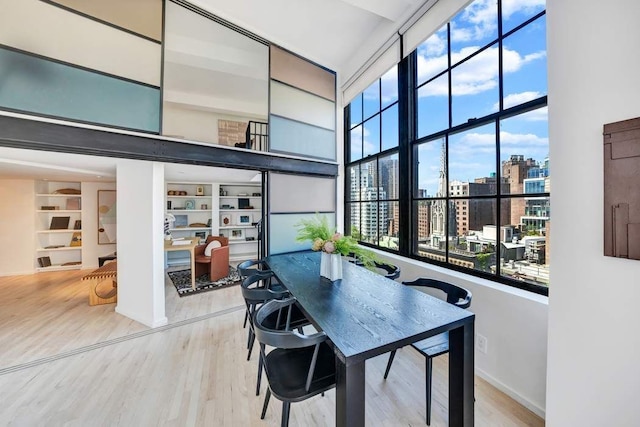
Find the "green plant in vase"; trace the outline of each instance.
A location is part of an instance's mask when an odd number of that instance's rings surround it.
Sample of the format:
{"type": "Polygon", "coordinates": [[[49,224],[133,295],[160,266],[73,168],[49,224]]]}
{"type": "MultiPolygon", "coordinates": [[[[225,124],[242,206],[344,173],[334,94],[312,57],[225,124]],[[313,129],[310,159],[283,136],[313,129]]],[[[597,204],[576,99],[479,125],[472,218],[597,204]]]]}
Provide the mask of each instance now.
{"type": "Polygon", "coordinates": [[[371,269],[375,267],[375,262],[380,262],[375,253],[360,246],[354,238],[339,233],[336,229],[329,226],[327,217],[317,215],[313,219],[301,220],[295,225],[298,231],[296,240],[300,242],[310,241],[312,244],[311,250],[316,251],[321,251],[328,254],[338,254],[344,256],[354,257],[367,268],[371,269]]]}

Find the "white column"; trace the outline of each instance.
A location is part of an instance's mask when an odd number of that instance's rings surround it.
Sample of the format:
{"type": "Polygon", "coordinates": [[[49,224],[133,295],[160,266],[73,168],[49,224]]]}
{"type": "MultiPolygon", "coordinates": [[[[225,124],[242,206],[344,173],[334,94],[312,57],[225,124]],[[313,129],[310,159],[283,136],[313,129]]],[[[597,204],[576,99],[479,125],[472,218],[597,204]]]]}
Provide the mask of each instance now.
{"type": "Polygon", "coordinates": [[[117,226],[118,298],[116,312],[151,327],[157,327],[167,324],[165,313],[163,228],[164,212],[164,167],[161,163],[133,160],[118,162],[117,173],[117,226]]]}

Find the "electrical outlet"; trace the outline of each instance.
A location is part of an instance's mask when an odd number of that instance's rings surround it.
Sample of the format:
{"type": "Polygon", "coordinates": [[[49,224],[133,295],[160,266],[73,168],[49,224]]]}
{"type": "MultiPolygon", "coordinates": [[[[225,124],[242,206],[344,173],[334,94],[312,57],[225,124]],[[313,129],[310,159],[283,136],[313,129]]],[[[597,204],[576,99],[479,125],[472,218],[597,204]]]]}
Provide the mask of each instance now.
{"type": "Polygon", "coordinates": [[[486,354],[487,354],[488,348],[488,341],[486,337],[480,334],[476,334],[476,347],[481,353],[486,354]]]}

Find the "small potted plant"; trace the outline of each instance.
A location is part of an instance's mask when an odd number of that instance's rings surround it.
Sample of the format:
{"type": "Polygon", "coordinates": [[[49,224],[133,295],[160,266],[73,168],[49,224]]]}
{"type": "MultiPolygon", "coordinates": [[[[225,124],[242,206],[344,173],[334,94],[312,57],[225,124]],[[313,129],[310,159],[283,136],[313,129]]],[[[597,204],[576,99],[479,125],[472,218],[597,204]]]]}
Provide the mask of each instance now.
{"type": "Polygon", "coordinates": [[[362,264],[368,268],[373,268],[377,259],[374,253],[360,246],[356,240],[350,236],[345,236],[329,226],[327,217],[317,215],[312,219],[306,220],[302,220],[296,224],[298,230],[297,241],[302,242],[310,241],[312,244],[311,249],[314,251],[322,251],[321,258],[321,264],[320,275],[334,281],[342,278],[342,263],[341,256],[348,256],[356,258],[362,264]]]}

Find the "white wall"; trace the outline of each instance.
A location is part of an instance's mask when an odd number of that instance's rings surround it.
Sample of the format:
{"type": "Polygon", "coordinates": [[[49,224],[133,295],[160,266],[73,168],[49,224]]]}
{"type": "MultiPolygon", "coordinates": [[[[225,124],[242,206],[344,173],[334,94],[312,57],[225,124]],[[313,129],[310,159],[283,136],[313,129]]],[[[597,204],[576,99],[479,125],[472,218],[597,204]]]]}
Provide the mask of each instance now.
{"type": "Polygon", "coordinates": [[[547,396],[547,426],[636,426],[640,424],[637,403],[640,392],[640,334],[638,330],[638,302],[640,298],[640,261],[603,257],[603,124],[640,116],[640,92],[638,42],[640,38],[640,4],[635,0],[612,0],[607,2],[584,0],[580,1],[551,1],[547,2],[550,151],[553,172],[551,202],[553,212],[551,244],[552,286],[550,291],[547,396]]]}
{"type": "Polygon", "coordinates": [[[117,248],[115,244],[98,245],[98,231],[97,196],[98,190],[116,190],[116,184],[112,182],[107,182],[103,183],[97,182],[82,182],[82,227],[83,231],[82,236],[82,261],[84,269],[98,268],[98,257],[115,252],[117,248]]]}
{"type": "Polygon", "coordinates": [[[5,276],[25,274],[33,274],[35,265],[35,189],[33,180],[1,179],[0,184],[0,230],[0,276],[5,276]]]}
{"type": "Polygon", "coordinates": [[[412,281],[419,277],[433,278],[460,285],[472,292],[472,303],[469,310],[476,314],[475,325],[475,332],[487,338],[488,348],[486,355],[475,350],[475,370],[477,374],[540,416],[545,417],[547,338],[547,298],[542,296],[429,264],[377,251],[380,255],[401,268],[401,275],[398,281],[412,281]]]}
{"type": "Polygon", "coordinates": [[[201,142],[218,143],[218,119],[244,122],[260,120],[266,122],[266,118],[261,119],[210,112],[200,110],[184,108],[174,104],[165,102],[163,105],[163,126],[162,134],[168,136],[178,137],[201,142]]]}
{"type": "Polygon", "coordinates": [[[134,160],[121,160],[117,166],[117,204],[118,280],[118,298],[116,312],[151,327],[158,327],[167,323],[165,311],[164,272],[164,242],[163,238],[164,216],[164,167],[162,163],[134,160]]]}

